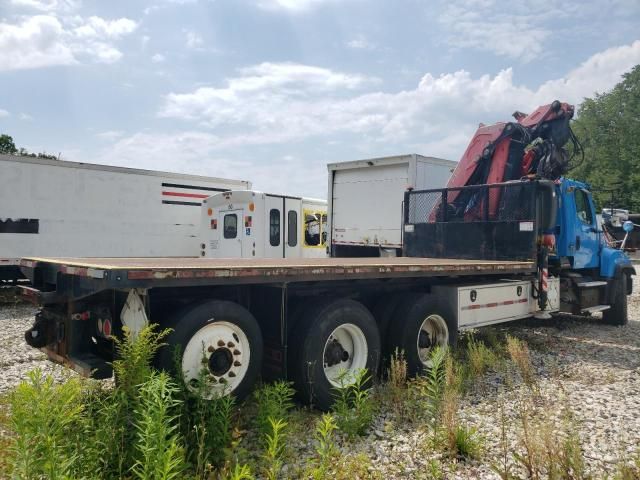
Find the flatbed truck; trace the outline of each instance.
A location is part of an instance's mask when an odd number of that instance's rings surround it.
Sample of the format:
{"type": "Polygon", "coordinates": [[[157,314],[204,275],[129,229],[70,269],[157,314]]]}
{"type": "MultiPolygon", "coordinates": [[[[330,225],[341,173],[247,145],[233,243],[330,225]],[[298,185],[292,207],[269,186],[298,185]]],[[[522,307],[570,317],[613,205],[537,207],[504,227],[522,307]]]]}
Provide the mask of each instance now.
{"type": "Polygon", "coordinates": [[[631,291],[633,268],[624,253],[604,244],[596,226],[594,205],[585,184],[566,180],[560,182],[530,181],[406,192],[403,211],[404,256],[395,258],[304,258],[260,259],[163,258],[22,258],[20,266],[32,285],[20,287],[23,294],[42,306],[31,329],[26,332],[27,343],[46,352],[50,359],[90,376],[109,377],[115,348],[111,337],[122,335],[124,325],[135,334],[150,322],[172,330],[157,358],[157,366],[169,370],[182,369],[184,381],[193,386],[204,380],[212,393],[230,392],[239,397],[247,395],[260,375],[265,379],[289,378],[302,398],[322,409],[331,406],[334,388],[361,369],[378,372],[384,357],[397,348],[404,350],[411,376],[428,367],[431,348],[455,344],[458,331],[533,316],[544,316],[561,311],[584,314],[602,311],[605,323],[622,324],[627,322],[626,297],[631,291]],[[472,199],[476,215],[469,207],[461,213],[451,210],[451,200],[472,199]],[[500,197],[489,211],[489,200],[500,197]]]}

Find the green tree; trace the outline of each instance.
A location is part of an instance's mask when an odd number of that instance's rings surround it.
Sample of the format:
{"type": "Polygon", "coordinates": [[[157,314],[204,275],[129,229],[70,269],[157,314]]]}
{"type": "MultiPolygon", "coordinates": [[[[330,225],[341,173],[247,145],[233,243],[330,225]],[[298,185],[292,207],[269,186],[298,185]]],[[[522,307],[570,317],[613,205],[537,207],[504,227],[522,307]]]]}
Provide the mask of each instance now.
{"type": "Polygon", "coordinates": [[[0,134],[0,154],[14,154],[18,151],[16,147],[12,137],[8,135],[4,134],[0,134]]]}
{"type": "Polygon", "coordinates": [[[6,134],[0,134],[0,154],[8,154],[38,158],[43,158],[47,159],[58,160],[59,158],[58,156],[44,152],[41,152],[37,154],[30,152],[24,148],[17,148],[12,137],[6,134]]]}
{"type": "Polygon", "coordinates": [[[569,174],[574,178],[585,180],[591,184],[594,189],[594,197],[601,208],[610,205],[611,194],[601,191],[614,189],[617,206],[640,211],[640,65],[636,65],[631,71],[623,75],[623,80],[607,93],[596,94],[594,98],[585,99],[580,107],[578,116],[572,126],[585,151],[585,162],[569,174]]]}

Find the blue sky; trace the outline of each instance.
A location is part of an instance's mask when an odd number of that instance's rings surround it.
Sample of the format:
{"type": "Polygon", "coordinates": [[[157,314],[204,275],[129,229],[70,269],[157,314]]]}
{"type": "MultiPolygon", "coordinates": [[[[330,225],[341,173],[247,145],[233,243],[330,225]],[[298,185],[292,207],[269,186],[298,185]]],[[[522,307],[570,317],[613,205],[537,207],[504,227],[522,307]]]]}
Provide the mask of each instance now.
{"type": "Polygon", "coordinates": [[[0,0],[0,132],[12,135],[19,147],[59,154],[64,159],[252,180],[258,190],[326,197],[326,163],[402,153],[419,153],[458,160],[479,122],[507,121],[514,110],[527,111],[558,98],[573,103],[613,87],[623,73],[640,62],[640,3],[636,0],[579,1],[415,0],[160,0],[156,1],[0,0]]]}

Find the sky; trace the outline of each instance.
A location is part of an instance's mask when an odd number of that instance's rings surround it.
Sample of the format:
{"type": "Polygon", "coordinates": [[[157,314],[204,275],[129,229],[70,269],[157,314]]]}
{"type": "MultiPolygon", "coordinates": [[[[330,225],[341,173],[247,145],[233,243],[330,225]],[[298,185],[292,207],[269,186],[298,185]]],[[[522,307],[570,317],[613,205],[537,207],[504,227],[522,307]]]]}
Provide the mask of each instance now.
{"type": "Polygon", "coordinates": [[[640,0],[508,0],[133,0],[121,1],[57,0],[0,0],[0,133],[10,134],[18,147],[60,155],[61,159],[250,180],[256,190],[326,198],[327,163],[409,153],[459,160],[479,123],[509,121],[514,110],[528,111],[557,99],[578,105],[586,97],[611,89],[640,59],[640,0]]]}

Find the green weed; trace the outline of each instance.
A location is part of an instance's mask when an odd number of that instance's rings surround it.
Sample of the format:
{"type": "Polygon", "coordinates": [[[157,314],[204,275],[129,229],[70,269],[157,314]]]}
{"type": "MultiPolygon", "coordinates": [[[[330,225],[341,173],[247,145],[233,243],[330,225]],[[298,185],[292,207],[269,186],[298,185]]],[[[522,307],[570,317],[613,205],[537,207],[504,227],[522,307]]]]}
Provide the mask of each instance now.
{"type": "Polygon", "coordinates": [[[445,365],[448,355],[447,350],[439,347],[434,347],[430,354],[430,367],[425,374],[417,377],[409,383],[409,399],[415,406],[416,415],[426,419],[427,423],[433,426],[437,423],[445,385],[445,365]]]}
{"type": "Polygon", "coordinates": [[[177,417],[174,413],[180,403],[176,398],[178,389],[165,372],[153,374],[139,389],[139,405],[136,411],[135,427],[137,434],[136,452],[137,459],[132,469],[132,473],[138,478],[144,480],[168,480],[180,478],[186,467],[183,448],[180,442],[177,417]]]}
{"type": "Polygon", "coordinates": [[[484,375],[487,371],[495,366],[497,362],[497,357],[495,353],[487,347],[483,341],[479,341],[472,337],[468,341],[466,348],[466,364],[470,378],[474,379],[484,375]]]}
{"type": "Polygon", "coordinates": [[[209,371],[204,367],[199,375],[199,381],[195,382],[193,386],[187,386],[178,362],[177,375],[177,383],[179,387],[179,395],[181,399],[181,409],[179,419],[180,430],[184,441],[188,462],[194,467],[196,478],[205,478],[212,467],[221,467],[227,459],[229,448],[232,442],[233,419],[235,400],[232,395],[211,395],[211,386],[206,380],[209,371]]]}
{"type": "Polygon", "coordinates": [[[355,373],[353,377],[345,371],[339,378],[340,387],[335,388],[335,401],[333,407],[333,412],[338,428],[351,439],[357,436],[364,435],[370,426],[374,418],[375,408],[371,395],[370,389],[366,386],[370,379],[370,376],[365,368],[355,373]],[[350,381],[347,384],[347,375],[350,381]]]}
{"type": "Polygon", "coordinates": [[[340,454],[334,440],[334,431],[338,428],[334,417],[330,414],[323,414],[316,424],[315,437],[316,445],[315,449],[316,453],[316,457],[312,468],[310,468],[306,477],[310,476],[314,480],[325,480],[328,476],[331,466],[333,460],[340,454]]]}
{"type": "Polygon", "coordinates": [[[77,439],[77,426],[81,421],[84,411],[82,400],[82,385],[80,380],[73,378],[60,385],[55,384],[52,377],[44,375],[39,368],[28,374],[27,379],[19,384],[10,397],[11,413],[11,428],[14,434],[10,442],[8,450],[13,478],[46,478],[53,479],[72,478],[76,476],[76,462],[78,455],[75,448],[77,439]]]}
{"type": "Polygon", "coordinates": [[[254,393],[254,398],[257,404],[257,413],[255,419],[255,423],[260,434],[264,436],[272,431],[272,428],[270,419],[278,419],[287,420],[289,411],[293,406],[293,398],[295,391],[292,386],[292,382],[278,381],[271,384],[267,384],[258,389],[254,393]]]}
{"type": "Polygon", "coordinates": [[[265,443],[266,447],[263,456],[263,460],[265,464],[264,471],[265,477],[269,480],[277,480],[283,465],[282,459],[284,454],[286,436],[285,431],[287,424],[284,420],[268,417],[268,422],[271,430],[265,436],[265,443]]]}

